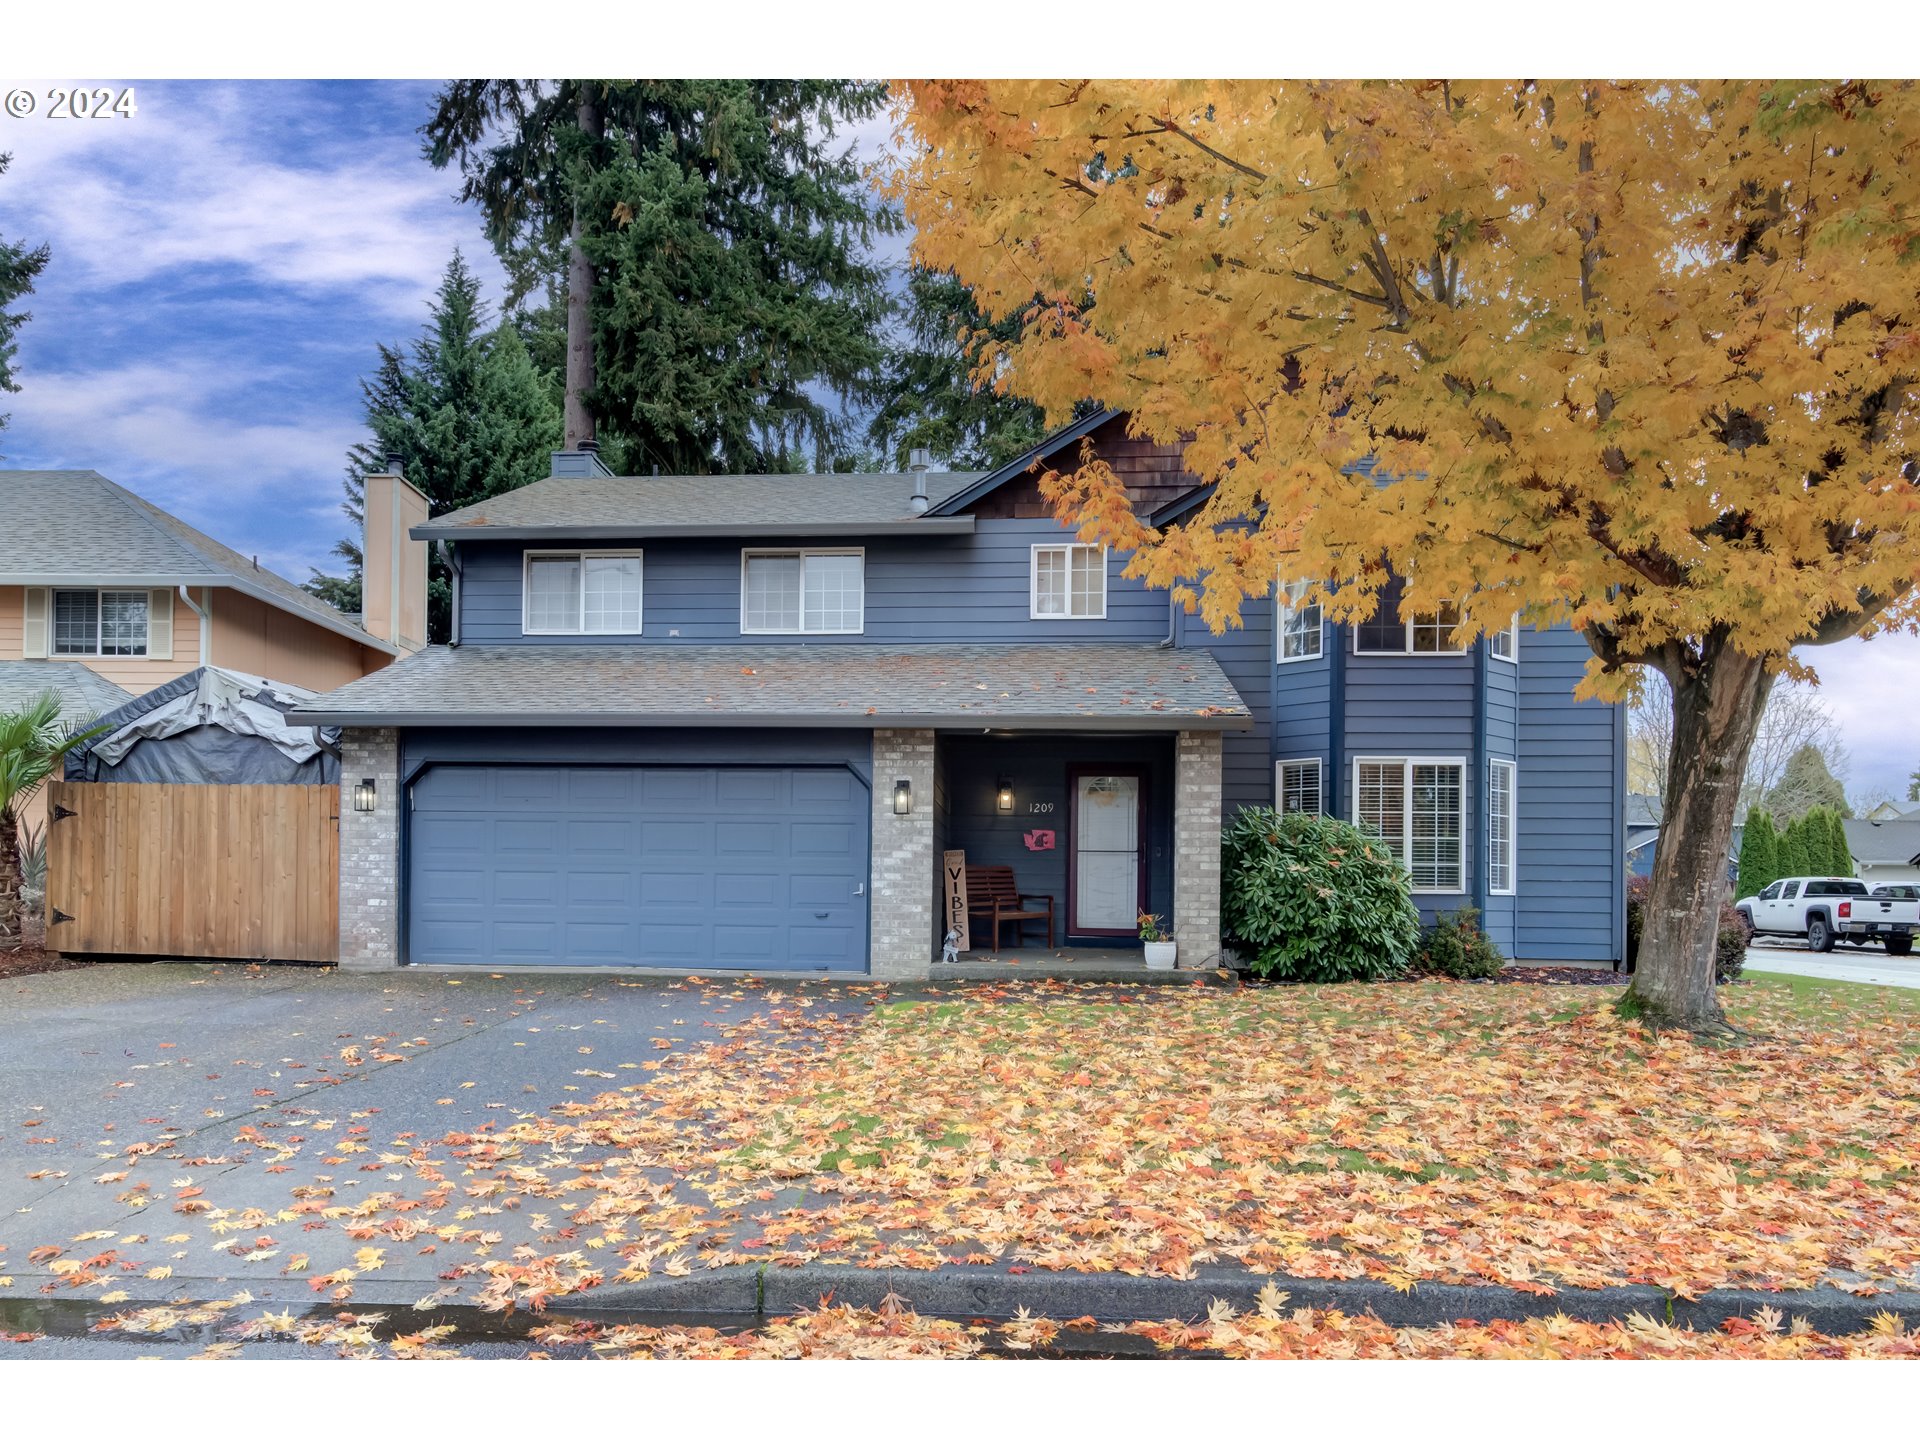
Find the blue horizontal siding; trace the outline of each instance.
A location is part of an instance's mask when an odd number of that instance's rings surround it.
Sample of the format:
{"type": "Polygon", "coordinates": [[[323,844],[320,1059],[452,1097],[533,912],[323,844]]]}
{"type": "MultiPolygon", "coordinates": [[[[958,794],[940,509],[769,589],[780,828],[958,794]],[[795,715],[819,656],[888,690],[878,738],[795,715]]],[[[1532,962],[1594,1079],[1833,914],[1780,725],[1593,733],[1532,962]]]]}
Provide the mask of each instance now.
{"type": "Polygon", "coordinates": [[[1273,695],[1273,604],[1269,597],[1257,597],[1242,604],[1241,624],[1215,636],[1198,616],[1177,616],[1179,644],[1184,648],[1205,650],[1213,656],[1250,710],[1254,721],[1248,730],[1224,733],[1222,760],[1222,799],[1223,821],[1245,807],[1273,804],[1271,735],[1274,722],[1273,695]]]}
{"type": "Polygon", "coordinates": [[[1622,851],[1624,728],[1619,706],[1572,698],[1591,652],[1582,638],[1568,626],[1542,632],[1523,630],[1516,682],[1518,706],[1519,904],[1515,923],[1518,958],[1549,962],[1566,960],[1615,961],[1621,954],[1625,873],[1622,851]]]}
{"type": "MultiPolygon", "coordinates": [[[[634,546],[643,550],[643,633],[639,636],[526,636],[522,634],[523,553],[529,545],[469,542],[462,545],[462,641],[468,644],[635,644],[796,643],[1085,642],[1123,643],[1164,640],[1169,630],[1168,597],[1120,574],[1126,557],[1108,555],[1106,618],[1097,620],[1037,620],[1030,617],[1031,546],[1069,542],[1073,535],[1047,519],[982,521],[973,535],[906,540],[886,538],[857,542],[865,551],[865,628],[857,635],[741,635],[741,545],[738,541],[653,539],[634,546]]],[[[620,548],[611,542],[596,542],[597,548],[620,548]]]]}

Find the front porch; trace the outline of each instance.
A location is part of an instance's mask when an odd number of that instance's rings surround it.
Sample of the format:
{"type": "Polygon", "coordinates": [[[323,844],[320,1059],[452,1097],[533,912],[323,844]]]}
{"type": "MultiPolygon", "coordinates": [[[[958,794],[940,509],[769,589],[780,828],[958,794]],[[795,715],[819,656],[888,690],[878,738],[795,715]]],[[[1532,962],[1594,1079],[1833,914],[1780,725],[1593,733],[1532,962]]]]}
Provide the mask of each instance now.
{"type": "Polygon", "coordinates": [[[1191,984],[1197,980],[1218,981],[1232,974],[1217,965],[1206,969],[1149,969],[1140,947],[1124,948],[1087,947],[1053,948],[1031,946],[1024,949],[1006,948],[997,955],[985,950],[966,951],[956,963],[936,963],[931,967],[930,980],[995,981],[1054,979],[1136,984],[1191,984]]]}
{"type": "Polygon", "coordinates": [[[874,966],[876,978],[1010,978],[1054,975],[1135,981],[1196,975],[1219,967],[1220,736],[1217,730],[1134,726],[1124,729],[879,731],[874,746],[874,966]],[[1157,914],[1178,948],[1182,970],[1148,970],[1136,923],[1141,912],[1157,914]],[[954,930],[961,960],[941,963],[944,942],[954,930]],[[992,906],[982,899],[995,890],[1005,897],[997,935],[992,906]],[[930,904],[910,903],[916,887],[930,904]]]}

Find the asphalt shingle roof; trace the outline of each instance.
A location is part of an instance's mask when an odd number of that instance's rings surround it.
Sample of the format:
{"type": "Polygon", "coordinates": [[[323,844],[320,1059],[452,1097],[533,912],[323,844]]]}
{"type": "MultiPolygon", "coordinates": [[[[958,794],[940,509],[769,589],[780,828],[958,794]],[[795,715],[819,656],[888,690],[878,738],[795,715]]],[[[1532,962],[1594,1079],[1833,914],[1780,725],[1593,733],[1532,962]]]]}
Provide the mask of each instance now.
{"type": "Polygon", "coordinates": [[[391,654],[395,649],[367,634],[335,608],[92,470],[0,471],[0,514],[7,522],[0,530],[0,583],[108,582],[234,585],[279,608],[305,617],[391,654]]]}
{"type": "Polygon", "coordinates": [[[1849,819],[1842,821],[1849,851],[1859,863],[1897,865],[1920,864],[1920,818],[1878,822],[1849,819]]]}
{"type": "Polygon", "coordinates": [[[1241,729],[1250,721],[1247,707],[1210,654],[1144,645],[880,645],[790,643],[774,645],[622,645],[434,647],[297,707],[293,718],[306,723],[353,725],[739,725],[881,727],[952,725],[1028,728],[1241,729]]]}
{"type": "Polygon", "coordinates": [[[60,695],[63,719],[87,719],[109,712],[131,699],[131,693],[80,663],[42,660],[0,661],[0,713],[16,712],[51,688],[60,695]]]}
{"type": "MultiPolygon", "coordinates": [[[[642,535],[664,533],[777,533],[782,530],[849,534],[861,528],[916,524],[929,529],[950,529],[970,521],[929,521],[911,509],[915,475],[894,474],[814,474],[617,477],[552,477],[434,518],[412,532],[419,538],[477,539],[492,531],[521,538],[521,532],[642,535]]],[[[932,503],[979,478],[974,472],[929,473],[925,478],[932,503]]]]}

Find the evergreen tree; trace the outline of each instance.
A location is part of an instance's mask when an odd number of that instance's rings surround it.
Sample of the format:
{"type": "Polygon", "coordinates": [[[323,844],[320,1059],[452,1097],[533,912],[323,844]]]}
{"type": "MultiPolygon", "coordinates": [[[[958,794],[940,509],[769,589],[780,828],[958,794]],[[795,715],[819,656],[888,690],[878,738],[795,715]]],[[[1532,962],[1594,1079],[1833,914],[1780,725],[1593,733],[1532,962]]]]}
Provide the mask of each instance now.
{"type": "Polygon", "coordinates": [[[1779,852],[1780,874],[1781,878],[1803,876],[1814,873],[1808,851],[1805,819],[1798,819],[1788,823],[1780,838],[1779,852]]]}
{"type": "Polygon", "coordinates": [[[1909,776],[1906,797],[1907,801],[1920,801],[1920,768],[1916,768],[1909,776]]]}
{"type": "MultiPolygon", "coordinates": [[[[545,286],[550,306],[559,303],[565,273],[565,444],[596,437],[614,468],[690,473],[781,469],[795,450],[823,470],[845,446],[844,408],[867,403],[884,354],[881,333],[890,305],[883,272],[867,254],[872,237],[898,229],[898,215],[875,198],[849,149],[836,147],[834,126],[877,114],[887,92],[879,82],[814,80],[558,81],[458,81],[442,89],[426,127],[427,153],[436,165],[459,164],[465,198],[477,201],[520,295],[545,286]]],[[[537,327],[549,335],[562,327],[550,317],[537,327]]]]}
{"type": "MultiPolygon", "coordinates": [[[[510,324],[493,325],[477,279],[457,250],[445,271],[422,334],[409,348],[381,345],[375,374],[362,382],[364,415],[372,435],[349,450],[343,507],[356,532],[333,549],[348,564],[345,576],[313,575],[306,588],[349,613],[360,609],[361,530],[366,476],[385,471],[387,454],[399,454],[404,477],[427,496],[433,513],[443,513],[540,479],[549,472],[549,452],[560,444],[560,420],[549,382],[537,371],[517,330],[510,324]]],[[[451,577],[439,555],[430,553],[428,639],[441,644],[451,633],[451,577]]]]}
{"type": "Polygon", "coordinates": [[[1743,831],[1738,863],[1737,892],[1742,896],[1753,896],[1780,877],[1778,842],[1770,814],[1756,805],[1749,811],[1743,831]]]}
{"type": "Polygon", "coordinates": [[[1829,873],[1839,876],[1853,876],[1854,865],[1844,828],[1844,818],[1836,811],[1828,810],[1826,818],[1829,836],[1829,860],[1832,867],[1829,873]]]}
{"type": "MultiPolygon", "coordinates": [[[[17,393],[19,386],[14,377],[13,363],[17,350],[16,336],[19,328],[31,318],[28,312],[8,309],[14,302],[33,291],[33,283],[48,262],[50,251],[45,245],[30,249],[24,242],[11,242],[0,236],[0,392],[17,393]]],[[[11,154],[0,153],[0,176],[4,175],[11,161],[11,154]]],[[[0,430],[5,428],[8,416],[0,413],[0,430]]]]}
{"type": "Polygon", "coordinates": [[[1779,823],[1799,818],[1818,805],[1828,805],[1841,815],[1851,814],[1842,784],[1830,771],[1824,757],[1815,745],[1807,744],[1797,749],[1789,758],[1777,783],[1767,793],[1764,803],[1779,823]]]}
{"type": "Polygon", "coordinates": [[[888,468],[904,468],[912,449],[925,447],[954,470],[992,469],[1030,448],[1048,433],[1044,412],[1031,402],[976,384],[974,367],[982,342],[1016,340],[1020,326],[1017,318],[991,325],[981,314],[965,284],[952,274],[915,266],[908,276],[901,333],[882,370],[877,407],[868,426],[868,441],[882,451],[888,468]]]}

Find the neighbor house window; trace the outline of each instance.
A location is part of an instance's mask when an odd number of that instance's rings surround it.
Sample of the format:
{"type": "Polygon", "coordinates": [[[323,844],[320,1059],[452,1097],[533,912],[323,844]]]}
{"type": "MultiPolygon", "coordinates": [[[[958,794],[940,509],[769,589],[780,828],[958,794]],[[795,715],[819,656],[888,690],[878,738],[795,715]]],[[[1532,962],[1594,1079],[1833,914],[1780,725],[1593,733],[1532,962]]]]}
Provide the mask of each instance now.
{"type": "Polygon", "coordinates": [[[1320,606],[1316,603],[1304,605],[1300,603],[1309,586],[1307,582],[1294,582],[1285,586],[1280,593],[1279,654],[1280,663],[1318,658],[1322,653],[1323,620],[1320,606]]]}
{"type": "Polygon", "coordinates": [[[1489,640],[1490,653],[1495,657],[1511,662],[1517,662],[1519,643],[1519,620],[1517,615],[1505,629],[1493,633],[1489,640]]]}
{"type": "Polygon", "coordinates": [[[1355,762],[1354,814],[1356,822],[1378,833],[1409,872],[1416,892],[1458,893],[1464,887],[1464,762],[1418,758],[1363,758],[1355,762]]]}
{"type": "Polygon", "coordinates": [[[857,550],[813,551],[743,551],[741,628],[743,633],[805,633],[809,634],[862,633],[864,623],[864,553],[857,550]]]}
{"type": "Polygon", "coordinates": [[[1276,787],[1277,807],[1282,814],[1299,814],[1318,815],[1323,814],[1320,759],[1282,761],[1278,763],[1276,787]]]}
{"type": "Polygon", "coordinates": [[[523,634],[640,634],[642,629],[643,557],[641,551],[578,551],[574,552],[527,552],[525,563],[523,634]]]}
{"type": "Polygon", "coordinates": [[[1489,857],[1488,880],[1490,893],[1508,895],[1516,892],[1516,814],[1515,791],[1516,766],[1512,761],[1492,760],[1489,768],[1488,789],[1489,857]]]}
{"type": "Polygon", "coordinates": [[[1031,550],[1031,619],[1104,619],[1106,604],[1106,547],[1086,544],[1036,545],[1031,550]]]}
{"type": "Polygon", "coordinates": [[[148,652],[149,592],[145,590],[58,590],[53,593],[53,654],[67,656],[145,656],[148,652]]]}
{"type": "Polygon", "coordinates": [[[1436,613],[1403,615],[1401,603],[1402,584],[1396,579],[1381,589],[1374,616],[1355,627],[1354,649],[1356,654],[1458,654],[1463,652],[1452,636],[1461,618],[1460,606],[1453,602],[1444,602],[1436,613]]]}

